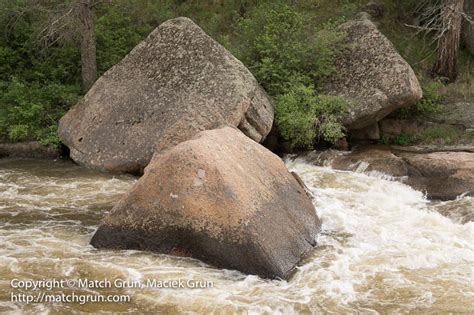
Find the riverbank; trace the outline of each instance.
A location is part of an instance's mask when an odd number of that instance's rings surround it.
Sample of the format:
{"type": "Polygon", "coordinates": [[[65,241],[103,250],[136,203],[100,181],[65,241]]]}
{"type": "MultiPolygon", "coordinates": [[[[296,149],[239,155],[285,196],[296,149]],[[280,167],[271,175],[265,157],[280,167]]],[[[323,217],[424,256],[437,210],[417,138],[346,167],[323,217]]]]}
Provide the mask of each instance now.
{"type": "Polygon", "coordinates": [[[40,143],[36,141],[31,141],[27,142],[7,143],[0,143],[0,158],[23,158],[46,159],[56,159],[68,153],[64,151],[57,147],[51,146],[45,146],[40,143]]]}

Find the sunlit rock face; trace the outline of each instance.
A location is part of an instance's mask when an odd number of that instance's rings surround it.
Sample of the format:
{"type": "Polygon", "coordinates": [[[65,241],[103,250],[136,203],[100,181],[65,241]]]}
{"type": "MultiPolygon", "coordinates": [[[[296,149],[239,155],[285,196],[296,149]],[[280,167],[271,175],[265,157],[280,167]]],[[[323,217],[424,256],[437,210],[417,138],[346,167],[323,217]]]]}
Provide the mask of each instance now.
{"type": "Polygon", "coordinates": [[[59,129],[60,140],[70,149],[72,159],[79,163],[93,168],[116,172],[141,173],[155,151],[159,152],[191,138],[200,131],[227,126],[239,127],[246,135],[258,142],[263,141],[270,130],[273,122],[273,109],[269,98],[246,67],[229,52],[206,34],[188,18],[177,18],[163,23],[138,45],[121,61],[100,77],[84,98],[61,119],[59,129]]]}
{"type": "Polygon", "coordinates": [[[99,248],[152,250],[161,253],[194,257],[215,266],[270,278],[287,278],[303,255],[311,249],[315,243],[320,224],[313,205],[304,188],[287,169],[281,159],[234,128],[227,127],[222,129],[201,132],[196,139],[184,142],[163,153],[157,153],[145,170],[144,175],[130,191],[113,209],[105,219],[90,243],[99,248]]]}

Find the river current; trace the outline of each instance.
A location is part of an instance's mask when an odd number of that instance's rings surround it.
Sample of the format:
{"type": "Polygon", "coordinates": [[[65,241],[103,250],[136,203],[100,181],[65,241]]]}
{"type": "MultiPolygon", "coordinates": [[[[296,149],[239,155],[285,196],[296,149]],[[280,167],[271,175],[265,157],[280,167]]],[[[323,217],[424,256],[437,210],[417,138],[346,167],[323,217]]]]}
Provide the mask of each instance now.
{"type": "Polygon", "coordinates": [[[423,194],[382,174],[345,172],[309,165],[297,159],[286,161],[287,167],[299,174],[314,196],[314,205],[323,223],[322,233],[318,237],[318,244],[289,281],[267,280],[233,271],[215,269],[196,260],[136,251],[118,251],[96,250],[88,243],[103,216],[137,179],[130,176],[114,176],[85,169],[68,161],[0,160],[0,313],[28,313],[65,314],[83,312],[111,312],[225,314],[243,313],[294,314],[347,314],[458,313],[465,314],[474,313],[474,222],[463,222],[474,210],[474,199],[468,196],[441,203],[426,200],[423,194]],[[11,279],[52,279],[118,279],[141,281],[148,279],[202,281],[213,285],[205,288],[85,288],[65,289],[66,293],[101,294],[127,294],[131,300],[127,303],[27,303],[12,302],[11,294],[23,290],[11,288],[11,279]]]}

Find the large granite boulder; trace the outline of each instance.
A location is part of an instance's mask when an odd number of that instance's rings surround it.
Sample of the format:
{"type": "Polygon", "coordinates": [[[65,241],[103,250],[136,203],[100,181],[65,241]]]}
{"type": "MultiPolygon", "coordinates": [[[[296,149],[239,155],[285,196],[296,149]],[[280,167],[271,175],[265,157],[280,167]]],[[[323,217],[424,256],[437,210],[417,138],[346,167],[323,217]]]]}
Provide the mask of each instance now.
{"type": "Polygon", "coordinates": [[[273,110],[270,99],[258,84],[249,70],[223,47],[206,34],[188,18],[177,18],[163,23],[138,45],[121,61],[100,77],[83,99],[61,119],[59,129],[60,140],[70,149],[72,159],[81,164],[94,168],[117,172],[141,173],[150,160],[154,152],[159,152],[191,138],[200,131],[225,126],[237,126],[248,136],[258,142],[262,141],[270,130],[273,122],[273,110]]]}
{"type": "Polygon", "coordinates": [[[281,159],[234,128],[225,128],[201,132],[196,138],[182,143],[164,152],[158,152],[146,168],[144,174],[131,190],[109,213],[91,240],[91,244],[98,248],[151,250],[160,253],[195,257],[214,266],[239,270],[246,273],[272,278],[276,277],[287,278],[304,253],[310,250],[315,243],[315,238],[320,229],[320,223],[312,203],[296,176],[289,173],[281,159]]]}
{"type": "Polygon", "coordinates": [[[364,128],[377,122],[396,109],[412,105],[422,97],[422,92],[416,76],[410,66],[397,52],[391,43],[364,14],[360,19],[350,21],[341,25],[340,30],[347,33],[347,41],[348,47],[336,61],[336,73],[326,85],[325,90],[328,94],[344,96],[350,103],[349,110],[343,121],[346,127],[351,130],[364,128]]]}

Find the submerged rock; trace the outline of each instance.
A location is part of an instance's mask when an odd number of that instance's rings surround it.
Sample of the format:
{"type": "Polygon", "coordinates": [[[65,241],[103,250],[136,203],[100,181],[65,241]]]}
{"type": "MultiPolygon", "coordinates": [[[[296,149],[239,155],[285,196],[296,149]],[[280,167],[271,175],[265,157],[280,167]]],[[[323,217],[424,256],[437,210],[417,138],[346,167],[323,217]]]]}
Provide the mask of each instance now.
{"type": "Polygon", "coordinates": [[[402,151],[380,145],[356,147],[352,152],[327,151],[323,152],[310,152],[302,157],[310,163],[323,166],[329,166],[335,169],[359,172],[366,172],[377,171],[393,177],[418,190],[425,192],[430,199],[451,200],[463,194],[474,195],[474,152],[432,152],[426,153],[402,151]]]}
{"type": "Polygon", "coordinates": [[[362,17],[361,19],[350,21],[340,26],[340,30],[347,33],[348,48],[336,62],[336,73],[325,87],[327,94],[344,96],[350,103],[349,111],[343,121],[347,128],[351,130],[364,128],[377,122],[396,109],[412,105],[422,97],[422,92],[415,74],[407,62],[400,56],[391,43],[368,18],[362,17]]]}
{"type": "Polygon", "coordinates": [[[139,249],[168,254],[190,256],[218,267],[239,270],[246,273],[272,278],[276,277],[287,278],[302,256],[314,246],[316,236],[320,229],[320,223],[312,203],[303,186],[287,169],[281,159],[237,130],[228,127],[220,129],[201,132],[196,138],[179,144],[165,152],[158,152],[147,167],[143,176],[131,190],[113,209],[107,216],[92,239],[91,244],[98,248],[127,249],[139,249]]]}
{"type": "Polygon", "coordinates": [[[59,129],[60,140],[70,148],[72,159],[79,163],[94,168],[117,172],[141,173],[150,160],[154,152],[159,152],[190,139],[200,131],[225,126],[237,126],[248,136],[258,142],[262,141],[271,129],[273,121],[273,109],[269,98],[246,67],[224,48],[206,34],[188,18],[177,18],[163,23],[138,45],[121,61],[100,77],[83,99],[61,119],[59,129]]]}

